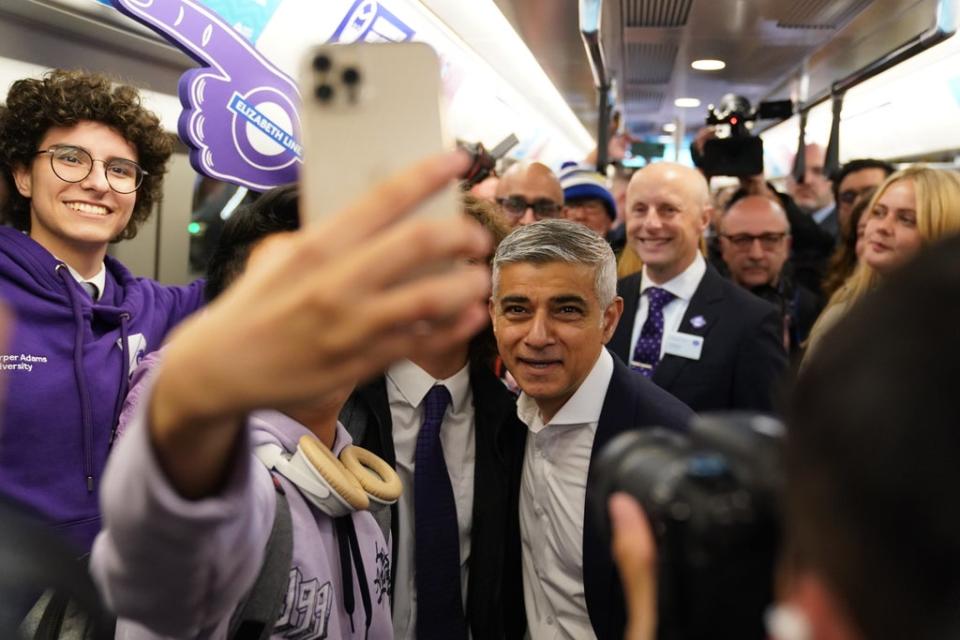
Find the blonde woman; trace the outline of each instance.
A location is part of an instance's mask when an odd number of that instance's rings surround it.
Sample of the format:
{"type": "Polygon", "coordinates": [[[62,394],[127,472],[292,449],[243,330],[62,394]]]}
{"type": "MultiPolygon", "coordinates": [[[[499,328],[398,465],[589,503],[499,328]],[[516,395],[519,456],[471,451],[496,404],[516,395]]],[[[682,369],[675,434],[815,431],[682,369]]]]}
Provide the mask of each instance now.
{"type": "Polygon", "coordinates": [[[923,166],[912,166],[891,175],[877,190],[868,204],[863,216],[866,220],[863,253],[858,266],[846,283],[836,291],[811,331],[807,347],[807,357],[813,352],[822,336],[855,304],[887,275],[909,260],[926,244],[945,236],[960,232],[960,175],[952,171],[934,169],[923,166]]]}

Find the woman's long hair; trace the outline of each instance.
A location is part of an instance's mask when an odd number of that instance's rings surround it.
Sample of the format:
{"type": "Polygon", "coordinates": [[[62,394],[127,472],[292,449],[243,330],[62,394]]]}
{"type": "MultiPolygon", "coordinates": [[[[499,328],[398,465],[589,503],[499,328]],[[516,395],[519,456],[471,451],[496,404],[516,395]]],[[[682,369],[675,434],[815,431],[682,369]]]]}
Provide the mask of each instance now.
{"type": "MultiPolygon", "coordinates": [[[[890,186],[905,179],[911,181],[914,187],[916,202],[917,228],[925,244],[945,236],[960,232],[960,175],[951,171],[930,168],[922,165],[914,165],[892,174],[879,186],[867,205],[863,215],[871,216],[877,203],[890,186]]],[[[818,342],[821,333],[830,328],[823,323],[824,318],[833,315],[827,313],[832,307],[843,305],[849,308],[877,286],[880,274],[861,259],[852,275],[831,297],[824,311],[811,330],[809,338],[810,342],[818,342]]]]}

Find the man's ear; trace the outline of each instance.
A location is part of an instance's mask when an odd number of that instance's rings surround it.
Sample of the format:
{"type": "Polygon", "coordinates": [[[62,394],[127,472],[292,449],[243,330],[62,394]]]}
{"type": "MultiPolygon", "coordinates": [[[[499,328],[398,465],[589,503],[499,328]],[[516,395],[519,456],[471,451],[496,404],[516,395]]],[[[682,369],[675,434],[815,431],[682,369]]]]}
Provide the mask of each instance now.
{"type": "Polygon", "coordinates": [[[488,311],[490,316],[492,329],[496,334],[496,314],[495,303],[492,296],[488,298],[488,311]]]}
{"type": "Polygon", "coordinates": [[[715,213],[715,206],[707,204],[709,205],[704,206],[702,211],[701,218],[701,235],[709,227],[715,213]]]}
{"type": "Polygon", "coordinates": [[[603,314],[603,344],[605,345],[611,340],[617,326],[622,315],[623,311],[624,302],[622,297],[616,296],[612,302],[608,305],[603,314]]]}
{"type": "Polygon", "coordinates": [[[28,199],[32,197],[32,175],[29,167],[22,165],[18,165],[12,168],[13,179],[16,187],[21,196],[28,199]]]}

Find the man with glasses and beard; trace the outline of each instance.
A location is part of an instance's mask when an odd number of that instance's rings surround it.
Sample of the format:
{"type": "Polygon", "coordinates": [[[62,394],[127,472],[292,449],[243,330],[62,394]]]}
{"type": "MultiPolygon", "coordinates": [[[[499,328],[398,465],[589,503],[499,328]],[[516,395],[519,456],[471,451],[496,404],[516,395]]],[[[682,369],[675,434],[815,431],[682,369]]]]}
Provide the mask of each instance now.
{"type": "Polygon", "coordinates": [[[793,279],[789,259],[792,241],[789,222],[785,212],[778,202],[762,196],[747,196],[732,203],[720,219],[720,242],[721,256],[733,281],[773,304],[780,310],[783,320],[784,344],[790,354],[798,354],[802,343],[823,306],[822,299],[793,279]]]}
{"type": "Polygon", "coordinates": [[[837,206],[837,217],[841,236],[846,237],[857,230],[849,228],[849,220],[855,204],[859,197],[873,189],[877,188],[895,169],[892,165],[881,160],[869,159],[856,159],[846,163],[837,171],[833,181],[837,206]]]}

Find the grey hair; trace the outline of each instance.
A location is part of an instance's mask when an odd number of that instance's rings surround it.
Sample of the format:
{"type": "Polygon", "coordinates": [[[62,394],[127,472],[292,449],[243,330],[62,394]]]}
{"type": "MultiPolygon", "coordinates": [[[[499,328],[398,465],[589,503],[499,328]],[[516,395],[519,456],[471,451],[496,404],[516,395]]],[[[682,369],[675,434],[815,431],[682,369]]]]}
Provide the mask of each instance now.
{"type": "Polygon", "coordinates": [[[617,268],[615,255],[607,242],[597,234],[581,224],[562,219],[546,219],[514,230],[501,242],[493,259],[492,271],[493,295],[497,297],[500,280],[500,270],[503,265],[523,262],[539,264],[558,262],[587,265],[595,268],[595,292],[602,309],[610,305],[616,296],[617,268]]]}

